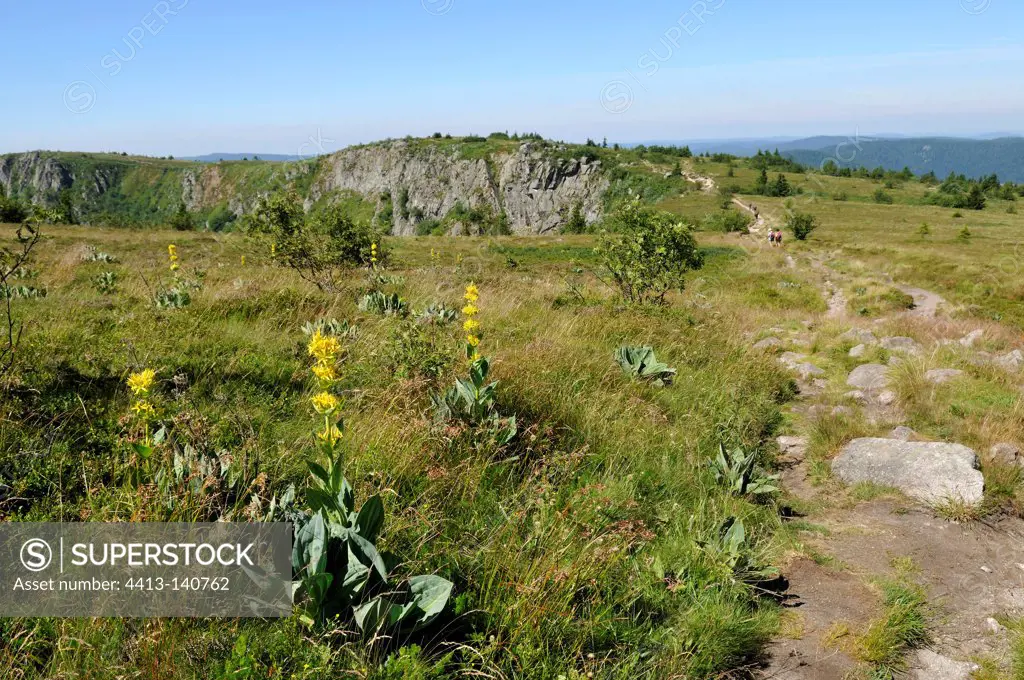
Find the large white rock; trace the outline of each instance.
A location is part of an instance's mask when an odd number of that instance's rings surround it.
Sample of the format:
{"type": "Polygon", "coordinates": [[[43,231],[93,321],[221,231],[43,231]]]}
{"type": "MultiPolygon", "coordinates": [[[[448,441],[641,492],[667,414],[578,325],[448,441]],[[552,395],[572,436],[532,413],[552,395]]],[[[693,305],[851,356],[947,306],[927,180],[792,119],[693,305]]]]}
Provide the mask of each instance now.
{"type": "Polygon", "coordinates": [[[959,444],[932,442],[914,442],[876,438],[861,438],[850,441],[832,462],[832,473],[848,484],[870,482],[899,489],[910,497],[932,505],[950,501],[958,501],[971,505],[979,504],[983,499],[984,480],[979,468],[978,456],[973,450],[959,444]]]}

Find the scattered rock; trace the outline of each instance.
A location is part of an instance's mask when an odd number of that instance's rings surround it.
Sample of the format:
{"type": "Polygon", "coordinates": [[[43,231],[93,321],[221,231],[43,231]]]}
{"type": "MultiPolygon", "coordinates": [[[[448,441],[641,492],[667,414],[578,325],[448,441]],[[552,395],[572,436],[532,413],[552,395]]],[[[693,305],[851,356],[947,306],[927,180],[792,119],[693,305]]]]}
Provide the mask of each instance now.
{"type": "Polygon", "coordinates": [[[887,363],[890,366],[896,366],[905,363],[905,359],[901,356],[893,354],[890,357],[887,363]]]}
{"type": "Polygon", "coordinates": [[[1024,353],[1020,350],[1014,350],[1006,354],[993,359],[993,363],[1007,371],[1016,373],[1020,371],[1022,366],[1024,366],[1024,353]]]}
{"type": "Polygon", "coordinates": [[[926,380],[934,384],[942,384],[948,382],[957,378],[963,374],[963,370],[953,369],[934,369],[926,372],[925,377],[926,380]]]}
{"type": "Polygon", "coordinates": [[[892,439],[860,438],[849,442],[832,462],[832,472],[847,484],[869,482],[897,488],[909,496],[928,504],[938,504],[951,500],[957,500],[970,505],[980,503],[983,497],[984,481],[975,451],[959,444],[935,442],[909,442],[892,439]]]}
{"type": "Polygon", "coordinates": [[[878,340],[876,336],[870,330],[855,328],[853,328],[839,336],[840,339],[866,345],[877,344],[878,340]]]}
{"type": "Polygon", "coordinates": [[[878,404],[884,406],[888,406],[896,402],[898,397],[894,392],[888,390],[879,394],[876,400],[878,404]]]}
{"type": "Polygon", "coordinates": [[[781,436],[776,439],[780,452],[780,459],[784,459],[794,462],[799,462],[804,459],[808,445],[808,441],[806,437],[794,436],[781,436]]]}
{"type": "Polygon", "coordinates": [[[890,438],[902,441],[912,441],[918,434],[912,429],[906,426],[899,426],[890,431],[890,438]]]}
{"type": "Polygon", "coordinates": [[[881,340],[882,347],[891,351],[901,351],[916,354],[921,352],[922,348],[914,339],[907,337],[888,337],[881,340]]]}
{"type": "Polygon", "coordinates": [[[858,390],[854,390],[844,394],[845,398],[861,402],[867,401],[867,396],[864,391],[858,390]]]}
{"type": "Polygon", "coordinates": [[[973,347],[975,343],[983,337],[984,333],[983,329],[978,329],[971,332],[959,340],[959,343],[963,346],[969,348],[973,347]]]}
{"type": "Polygon", "coordinates": [[[966,360],[974,366],[982,366],[985,364],[993,361],[995,357],[991,353],[983,351],[977,351],[976,353],[967,357],[966,360]]]}
{"type": "Polygon", "coordinates": [[[778,357],[778,361],[791,369],[795,368],[800,363],[806,358],[806,355],[800,354],[793,352],[785,352],[778,357]]]}
{"type": "MultiPolygon", "coordinates": [[[[809,363],[799,363],[792,367],[800,376],[802,379],[806,380],[812,377],[824,375],[825,373],[821,368],[809,363]]],[[[824,387],[820,385],[815,385],[815,387],[824,387]]]]}
{"type": "Polygon", "coordinates": [[[867,346],[864,344],[859,344],[849,350],[849,356],[853,358],[859,358],[865,354],[867,350],[867,346]]]}
{"type": "Polygon", "coordinates": [[[774,350],[782,346],[782,341],[774,337],[767,337],[754,344],[752,349],[759,351],[765,351],[774,350]]]}
{"type": "Polygon", "coordinates": [[[980,567],[981,571],[988,574],[990,574],[994,571],[989,567],[984,565],[980,567]]]}
{"type": "Polygon", "coordinates": [[[880,364],[865,364],[859,366],[850,373],[847,380],[847,385],[858,389],[867,391],[883,389],[888,383],[887,374],[888,368],[880,364]]]}
{"type": "Polygon", "coordinates": [[[1021,464],[1019,447],[1010,443],[1003,442],[995,444],[990,448],[989,455],[992,461],[1005,465],[1012,466],[1021,464]]]}
{"type": "Polygon", "coordinates": [[[977,664],[970,662],[960,662],[938,654],[928,649],[922,649],[917,651],[915,659],[911,669],[912,677],[916,680],[970,680],[974,672],[980,668],[977,664]]]}
{"type": "Polygon", "coordinates": [[[992,618],[988,618],[986,621],[986,625],[990,632],[994,634],[999,634],[1005,629],[996,619],[992,618]]]}
{"type": "Polygon", "coordinates": [[[820,418],[824,416],[831,416],[835,417],[844,416],[853,416],[853,411],[850,407],[842,405],[832,406],[825,404],[816,404],[808,407],[808,415],[815,418],[820,418]]]}

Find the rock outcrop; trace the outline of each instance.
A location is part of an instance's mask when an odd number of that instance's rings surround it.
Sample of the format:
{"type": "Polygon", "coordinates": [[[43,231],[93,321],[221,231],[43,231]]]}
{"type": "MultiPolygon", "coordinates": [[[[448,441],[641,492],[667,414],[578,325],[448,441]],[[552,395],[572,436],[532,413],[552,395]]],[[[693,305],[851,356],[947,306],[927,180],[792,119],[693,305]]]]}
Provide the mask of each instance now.
{"type": "Polygon", "coordinates": [[[930,505],[937,505],[952,501],[974,506],[983,500],[984,482],[976,452],[959,444],[931,442],[912,442],[893,439],[861,438],[849,442],[832,462],[832,471],[840,479],[849,484],[868,482],[897,488],[909,496],[930,505]]]}
{"type": "Polygon", "coordinates": [[[546,148],[538,148],[530,143],[523,143],[515,153],[478,158],[462,156],[458,149],[431,146],[415,147],[410,142],[398,141],[347,149],[322,159],[326,169],[320,173],[310,192],[310,201],[340,190],[354,191],[374,200],[385,197],[393,207],[393,234],[406,235],[415,233],[417,223],[427,220],[441,221],[460,205],[467,210],[481,209],[493,216],[504,214],[509,229],[516,234],[542,234],[558,230],[577,205],[588,222],[596,221],[601,214],[603,196],[609,185],[599,162],[582,159],[558,159],[546,148]]]}

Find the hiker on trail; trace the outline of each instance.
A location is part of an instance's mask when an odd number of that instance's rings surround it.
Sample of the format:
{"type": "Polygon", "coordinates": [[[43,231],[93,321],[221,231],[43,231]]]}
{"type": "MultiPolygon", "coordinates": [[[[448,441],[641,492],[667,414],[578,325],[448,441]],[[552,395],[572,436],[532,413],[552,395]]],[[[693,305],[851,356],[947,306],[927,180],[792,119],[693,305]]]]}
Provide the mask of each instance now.
{"type": "Polygon", "coordinates": [[[770,246],[771,247],[775,247],[775,234],[774,230],[769,230],[768,238],[770,246]]]}
{"type": "Polygon", "coordinates": [[[783,234],[781,230],[777,230],[775,234],[775,242],[778,247],[783,247],[783,234]]]}

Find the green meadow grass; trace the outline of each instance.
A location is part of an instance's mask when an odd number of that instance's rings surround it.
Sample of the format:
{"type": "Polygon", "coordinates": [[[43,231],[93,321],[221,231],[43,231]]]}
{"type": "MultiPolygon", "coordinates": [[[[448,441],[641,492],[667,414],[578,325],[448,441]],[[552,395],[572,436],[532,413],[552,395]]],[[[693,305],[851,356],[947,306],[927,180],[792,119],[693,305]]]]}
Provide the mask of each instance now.
{"type": "MultiPolygon", "coordinates": [[[[480,286],[485,352],[494,358],[501,409],[518,414],[522,433],[510,456],[494,459],[445,436],[431,425],[429,392],[449,383],[461,368],[457,326],[419,338],[409,321],[361,314],[355,305],[366,274],[354,272],[338,295],[323,294],[268,261],[239,235],[52,227],[35,263],[48,296],[17,305],[26,325],[18,366],[4,392],[0,439],[0,480],[13,489],[0,508],[4,520],[155,521],[253,517],[253,497],[263,501],[304,480],[310,455],[307,364],[300,324],[323,316],[354,321],[359,329],[344,363],[348,472],[360,498],[380,492],[388,509],[382,547],[404,557],[403,571],[441,574],[457,585],[449,614],[399,655],[394,644],[367,644],[342,624],[309,633],[294,619],[275,621],[0,620],[0,659],[20,677],[236,677],[224,669],[250,664],[255,677],[444,677],[464,672],[501,677],[715,677],[750,663],[775,630],[779,610],[702,547],[730,515],[744,520],[751,558],[766,566],[777,557],[778,514],[772,506],[732,497],[716,485],[706,463],[721,442],[765,450],[791,394],[789,379],[776,365],[746,352],[742,332],[775,311],[757,309],[775,286],[758,289],[757,270],[767,265],[726,244],[706,244],[708,265],[666,309],[623,309],[596,275],[591,238],[396,239],[392,287],[418,309],[438,300],[455,306],[469,280],[480,286]],[[158,371],[157,407],[173,431],[205,451],[228,452],[242,473],[243,488],[211,497],[183,496],[170,507],[134,468],[127,443],[128,373],[145,366],[158,371]],[[678,372],[673,386],[659,389],[631,382],[611,360],[621,344],[651,344],[678,372]],[[185,309],[156,310],[151,297],[167,280],[166,247],[176,243],[184,272],[205,271],[204,285],[185,309]],[[118,273],[117,291],[104,295],[91,282],[104,270],[118,273]],[[571,276],[587,291],[569,304],[557,304],[571,276]],[[82,262],[88,244],[117,258],[117,263],[82,262]],[[749,320],[737,308],[745,299],[755,306],[749,320]]],[[[795,313],[818,306],[803,294],[794,297],[795,313]]]]}

